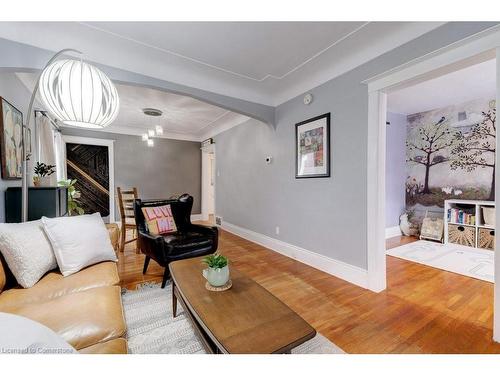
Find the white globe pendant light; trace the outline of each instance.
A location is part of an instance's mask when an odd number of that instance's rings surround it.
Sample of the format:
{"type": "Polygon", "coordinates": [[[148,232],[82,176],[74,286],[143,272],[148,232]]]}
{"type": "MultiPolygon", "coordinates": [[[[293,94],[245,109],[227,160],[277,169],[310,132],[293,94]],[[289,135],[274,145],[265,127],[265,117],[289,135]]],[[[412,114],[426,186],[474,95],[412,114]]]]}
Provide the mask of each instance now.
{"type": "Polygon", "coordinates": [[[44,103],[53,116],[67,125],[72,126],[97,129],[106,127],[114,121],[119,111],[119,99],[117,91],[111,80],[101,71],[95,67],[80,60],[65,59],[53,62],[41,73],[39,90],[44,103]]]}
{"type": "Polygon", "coordinates": [[[68,59],[59,60],[60,56],[67,53],[75,53],[81,55],[80,51],[73,49],[63,49],[52,56],[43,69],[35,84],[29,103],[26,122],[22,126],[21,146],[22,152],[22,168],[21,172],[22,186],[22,213],[21,220],[24,222],[28,220],[28,204],[27,157],[25,137],[29,126],[34,103],[37,92],[40,91],[42,100],[49,111],[56,119],[67,125],[95,129],[103,128],[111,124],[117,116],[119,109],[119,99],[116,88],[108,77],[101,71],[95,67],[80,60],[68,59]]]}

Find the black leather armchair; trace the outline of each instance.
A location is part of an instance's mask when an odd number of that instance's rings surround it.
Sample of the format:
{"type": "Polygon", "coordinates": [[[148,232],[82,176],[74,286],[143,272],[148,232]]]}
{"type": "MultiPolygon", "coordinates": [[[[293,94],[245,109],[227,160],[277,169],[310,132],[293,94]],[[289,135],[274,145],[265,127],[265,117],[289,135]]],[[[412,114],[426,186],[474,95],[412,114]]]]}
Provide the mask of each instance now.
{"type": "Polygon", "coordinates": [[[140,250],[146,256],[143,271],[145,275],[151,258],[165,268],[162,283],[163,289],[170,276],[168,266],[170,262],[183,259],[206,255],[214,253],[217,249],[218,245],[218,228],[192,224],[190,219],[193,202],[193,197],[185,193],[177,199],[163,200],[146,200],[136,199],[134,202],[134,211],[138,234],[138,245],[140,250]],[[178,232],[159,235],[150,234],[147,228],[142,210],[143,207],[152,207],[170,204],[178,232]]]}

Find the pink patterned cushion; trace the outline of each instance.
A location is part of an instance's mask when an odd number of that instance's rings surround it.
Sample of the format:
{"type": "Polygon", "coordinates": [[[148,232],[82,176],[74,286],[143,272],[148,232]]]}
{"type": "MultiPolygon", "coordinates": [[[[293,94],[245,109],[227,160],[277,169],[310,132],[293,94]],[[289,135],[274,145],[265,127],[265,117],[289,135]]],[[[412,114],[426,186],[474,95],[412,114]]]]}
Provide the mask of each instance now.
{"type": "Polygon", "coordinates": [[[170,205],[163,205],[165,206],[151,207],[143,207],[142,209],[146,222],[148,229],[151,234],[162,234],[169,233],[177,231],[174,219],[172,213],[170,205]]]}

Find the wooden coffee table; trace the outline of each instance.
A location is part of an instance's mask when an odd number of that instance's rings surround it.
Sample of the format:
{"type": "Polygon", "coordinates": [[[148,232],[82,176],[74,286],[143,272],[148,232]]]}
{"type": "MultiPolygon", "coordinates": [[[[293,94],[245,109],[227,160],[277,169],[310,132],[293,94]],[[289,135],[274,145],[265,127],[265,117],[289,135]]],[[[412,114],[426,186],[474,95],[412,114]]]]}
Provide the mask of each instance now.
{"type": "Polygon", "coordinates": [[[181,303],[208,352],[213,353],[260,353],[264,354],[279,353],[290,353],[291,349],[311,339],[316,335],[316,330],[286,305],[265,289],[255,282],[233,268],[229,268],[233,285],[231,289],[221,292],[208,291],[205,287],[205,280],[202,275],[202,269],[206,267],[202,262],[202,257],[172,262],[169,266],[172,278],[173,315],[176,316],[177,300],[181,303]]]}

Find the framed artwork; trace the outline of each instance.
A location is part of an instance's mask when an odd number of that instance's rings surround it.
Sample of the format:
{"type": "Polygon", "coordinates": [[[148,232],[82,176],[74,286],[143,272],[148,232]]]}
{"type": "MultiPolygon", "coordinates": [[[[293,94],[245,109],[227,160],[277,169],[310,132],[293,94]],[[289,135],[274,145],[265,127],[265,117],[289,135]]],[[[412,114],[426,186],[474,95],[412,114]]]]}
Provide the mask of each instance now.
{"type": "Polygon", "coordinates": [[[17,109],[11,104],[3,98],[0,97],[0,139],[1,173],[3,179],[13,180],[14,179],[21,179],[22,159],[22,150],[21,146],[22,138],[22,125],[23,117],[22,112],[17,109]]]}
{"type": "Polygon", "coordinates": [[[295,128],[296,136],[296,178],[309,178],[330,177],[330,112],[304,121],[296,124],[295,128]]]}

